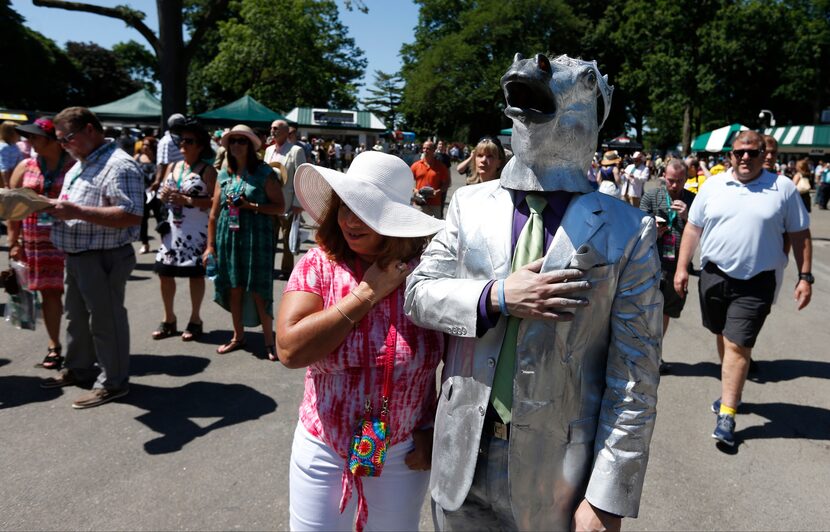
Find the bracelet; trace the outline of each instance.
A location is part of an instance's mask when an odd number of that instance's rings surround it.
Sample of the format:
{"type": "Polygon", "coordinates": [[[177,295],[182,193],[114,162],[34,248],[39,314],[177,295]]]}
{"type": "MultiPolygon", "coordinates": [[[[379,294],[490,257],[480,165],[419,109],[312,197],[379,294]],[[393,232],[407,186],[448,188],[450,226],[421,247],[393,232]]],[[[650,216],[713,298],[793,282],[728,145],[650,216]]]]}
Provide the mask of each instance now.
{"type": "Polygon", "coordinates": [[[253,207],[254,212],[258,212],[256,213],[260,212],[258,211],[259,207],[258,203],[251,203],[251,204],[253,207]]]}
{"type": "Polygon", "coordinates": [[[353,290],[349,292],[362,302],[367,303],[367,302],[373,307],[375,306],[376,302],[367,296],[365,298],[360,296],[353,290]]]}
{"type": "Polygon", "coordinates": [[[506,316],[510,316],[507,307],[505,299],[505,280],[498,280],[497,283],[498,298],[499,308],[501,313],[506,316]]]}
{"type": "Polygon", "coordinates": [[[355,321],[348,316],[338,305],[335,301],[334,306],[338,311],[352,326],[353,328],[356,324],[355,321]]]}

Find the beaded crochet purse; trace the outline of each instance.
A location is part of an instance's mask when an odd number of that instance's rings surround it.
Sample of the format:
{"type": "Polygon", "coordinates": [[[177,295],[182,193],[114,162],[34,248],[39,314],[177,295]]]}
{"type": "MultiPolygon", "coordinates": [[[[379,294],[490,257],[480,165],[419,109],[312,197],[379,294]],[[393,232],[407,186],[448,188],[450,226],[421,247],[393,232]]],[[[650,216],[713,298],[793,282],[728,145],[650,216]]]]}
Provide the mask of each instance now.
{"type": "MultiPolygon", "coordinates": [[[[371,401],[367,396],[365,407],[364,417],[360,422],[353,436],[348,458],[348,467],[352,474],[359,477],[375,477],[381,475],[387,452],[389,429],[388,415],[389,411],[389,399],[391,395],[395,356],[395,349],[397,333],[394,323],[394,316],[397,312],[397,296],[392,297],[392,311],[393,317],[385,345],[384,383],[379,416],[374,416],[371,401]]],[[[369,380],[367,376],[366,382],[368,387],[369,380]]]]}

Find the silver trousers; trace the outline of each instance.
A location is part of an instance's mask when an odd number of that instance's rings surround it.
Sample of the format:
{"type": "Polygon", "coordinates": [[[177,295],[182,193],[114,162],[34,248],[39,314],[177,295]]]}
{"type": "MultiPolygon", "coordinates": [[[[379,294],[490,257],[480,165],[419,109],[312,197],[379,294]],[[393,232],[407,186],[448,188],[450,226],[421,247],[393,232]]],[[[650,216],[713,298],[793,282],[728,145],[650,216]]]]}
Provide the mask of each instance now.
{"type": "Polygon", "coordinates": [[[509,442],[483,434],[471,488],[462,506],[456,511],[446,511],[432,500],[433,521],[436,531],[515,531],[517,527],[513,516],[509,492],[508,473],[508,458],[509,442]]]}

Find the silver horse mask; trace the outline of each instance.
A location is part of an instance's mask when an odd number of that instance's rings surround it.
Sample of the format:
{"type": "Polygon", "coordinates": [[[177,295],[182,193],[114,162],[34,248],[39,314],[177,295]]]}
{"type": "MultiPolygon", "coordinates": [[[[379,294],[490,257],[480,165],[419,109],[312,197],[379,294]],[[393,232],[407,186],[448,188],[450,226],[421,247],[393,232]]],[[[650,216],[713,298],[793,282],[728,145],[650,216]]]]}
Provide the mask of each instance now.
{"type": "Polygon", "coordinates": [[[601,76],[595,61],[588,62],[563,55],[551,60],[539,53],[532,59],[524,59],[521,54],[515,54],[513,63],[500,81],[507,103],[505,114],[513,120],[512,147],[514,155],[501,173],[501,183],[504,188],[528,191],[554,191],[593,192],[586,176],[596,147],[598,131],[608,116],[613,88],[607,84],[607,76],[601,76]],[[603,106],[601,120],[598,114],[598,105],[600,98],[603,106]]]}

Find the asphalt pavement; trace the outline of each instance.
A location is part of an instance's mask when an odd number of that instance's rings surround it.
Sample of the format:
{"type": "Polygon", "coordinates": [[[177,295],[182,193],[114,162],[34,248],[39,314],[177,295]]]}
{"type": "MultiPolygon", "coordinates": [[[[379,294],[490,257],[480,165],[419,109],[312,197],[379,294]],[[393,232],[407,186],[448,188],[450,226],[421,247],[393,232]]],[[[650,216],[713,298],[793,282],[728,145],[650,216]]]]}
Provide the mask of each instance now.
{"type": "MultiPolygon", "coordinates": [[[[40,321],[38,331],[20,331],[0,322],[0,530],[288,530],[288,458],[303,388],[303,370],[289,370],[264,358],[261,332],[249,330],[248,350],[217,356],[214,349],[231,336],[230,316],[212,301],[213,290],[210,286],[203,309],[206,335],[196,342],[185,343],[176,338],[154,341],[150,334],[162,319],[158,281],[152,269],[154,255],[141,255],[127,289],[131,336],[131,392],[123,399],[94,409],[72,410],[72,399],[84,391],[76,388],[41,390],[38,383],[54,373],[33,366],[46,354],[46,337],[40,321]]],[[[701,327],[695,277],[690,284],[691,297],[681,319],[671,321],[662,353],[674,371],[663,378],[659,390],[658,416],[638,519],[625,519],[625,530],[830,530],[830,409],[827,312],[830,289],[830,212],[816,211],[812,220],[815,282],[812,305],[798,313],[791,296],[796,276],[793,260],[787,269],[784,287],[753,353],[761,372],[747,384],[737,422],[739,445],[731,454],[718,450],[710,436],[716,419],[708,407],[720,393],[714,336],[701,327]]],[[[176,304],[180,328],[186,324],[189,307],[187,284],[180,281],[176,304]]],[[[6,241],[0,237],[0,268],[6,268],[6,241]]],[[[420,528],[433,529],[425,504],[420,528]]],[[[275,309],[285,283],[275,280],[275,309]]],[[[454,172],[454,186],[464,183],[454,172]]]]}

